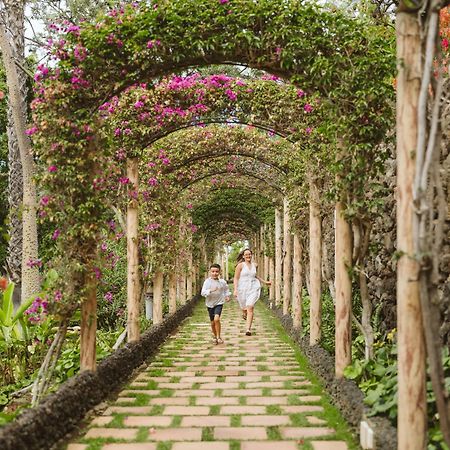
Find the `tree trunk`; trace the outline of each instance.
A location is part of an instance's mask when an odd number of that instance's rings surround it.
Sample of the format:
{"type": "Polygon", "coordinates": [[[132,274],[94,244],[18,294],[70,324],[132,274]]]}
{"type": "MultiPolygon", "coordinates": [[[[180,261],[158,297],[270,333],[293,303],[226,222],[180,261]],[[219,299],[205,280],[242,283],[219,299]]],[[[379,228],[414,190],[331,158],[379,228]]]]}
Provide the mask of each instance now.
{"type": "Polygon", "coordinates": [[[94,371],[96,370],[96,342],[97,320],[97,284],[94,276],[87,277],[86,293],[86,297],[83,301],[81,307],[80,356],[80,370],[83,371],[87,370],[94,371]]]}
{"type": "Polygon", "coordinates": [[[271,303],[271,305],[275,298],[275,282],[276,284],[275,276],[275,269],[274,258],[270,256],[269,261],[269,278],[271,282],[271,284],[269,288],[269,298],[271,303]]]}
{"type": "Polygon", "coordinates": [[[281,302],[282,274],[282,215],[281,211],[277,208],[275,211],[275,305],[279,306],[281,302]]]}
{"type": "Polygon", "coordinates": [[[283,226],[284,236],[283,241],[284,249],[283,272],[283,314],[285,315],[289,314],[289,309],[292,297],[292,239],[290,226],[289,209],[289,205],[286,197],[284,200],[284,209],[283,226]]]}
{"type": "Polygon", "coordinates": [[[266,224],[264,224],[263,232],[264,240],[264,276],[266,280],[270,280],[269,261],[269,257],[267,256],[268,242],[268,228],[266,224]]]}
{"type": "Polygon", "coordinates": [[[343,216],[344,205],[339,201],[336,205],[336,218],[335,260],[336,293],[335,318],[336,323],[335,330],[335,374],[337,378],[341,378],[346,367],[351,364],[351,327],[352,305],[352,285],[349,271],[352,261],[352,249],[351,228],[349,224],[343,216]]]}
{"type": "Polygon", "coordinates": [[[303,270],[302,261],[303,255],[301,241],[298,233],[294,233],[293,270],[293,328],[298,331],[300,331],[302,327],[302,291],[303,283],[302,274],[303,270]]]}
{"type": "Polygon", "coordinates": [[[176,283],[177,277],[176,279],[176,274],[173,270],[169,275],[168,286],[169,308],[169,314],[172,314],[176,312],[176,283]]]}
{"type": "Polygon", "coordinates": [[[136,198],[139,184],[138,175],[138,158],[129,158],[127,161],[127,174],[129,181],[129,195],[127,213],[127,292],[127,330],[128,342],[138,341],[140,337],[139,314],[140,316],[139,267],[138,242],[138,203],[136,198]]]}
{"type": "Polygon", "coordinates": [[[398,449],[421,450],[426,447],[426,376],[425,351],[419,291],[419,265],[414,256],[413,221],[414,209],[412,191],[415,172],[415,153],[417,141],[418,119],[418,103],[421,80],[421,46],[419,21],[416,13],[398,12],[396,21],[398,73],[397,81],[397,243],[399,258],[397,265],[397,316],[398,338],[398,449]]]}
{"type": "Polygon", "coordinates": [[[15,61],[16,56],[9,40],[4,24],[0,25],[0,47],[5,67],[9,97],[9,103],[21,160],[23,183],[22,212],[22,259],[21,264],[22,286],[22,302],[40,290],[40,279],[37,266],[28,263],[38,258],[38,242],[36,216],[37,205],[36,200],[36,187],[33,179],[35,167],[31,152],[31,143],[26,133],[26,102],[22,95],[21,88],[21,76],[15,61]]]}
{"type": "Polygon", "coordinates": [[[190,300],[193,296],[193,279],[192,274],[193,270],[192,263],[192,251],[188,249],[188,262],[187,260],[188,265],[186,281],[186,294],[187,300],[190,300]]]}
{"type": "Polygon", "coordinates": [[[309,265],[310,271],[310,345],[314,345],[319,344],[321,337],[321,316],[322,312],[321,297],[321,285],[322,281],[321,276],[322,261],[321,248],[322,241],[321,218],[319,204],[319,193],[317,185],[312,180],[310,183],[310,201],[309,205],[310,217],[309,223],[310,229],[310,261],[309,265]]]}
{"type": "Polygon", "coordinates": [[[153,324],[155,325],[161,323],[163,319],[163,284],[164,278],[162,270],[157,270],[154,275],[153,280],[153,324]]]}

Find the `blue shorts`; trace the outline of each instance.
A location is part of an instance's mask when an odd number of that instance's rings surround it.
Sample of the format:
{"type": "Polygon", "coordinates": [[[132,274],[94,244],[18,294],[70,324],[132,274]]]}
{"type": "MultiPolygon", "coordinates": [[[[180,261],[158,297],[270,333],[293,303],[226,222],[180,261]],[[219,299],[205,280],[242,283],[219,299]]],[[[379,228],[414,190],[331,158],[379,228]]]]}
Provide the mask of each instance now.
{"type": "Polygon", "coordinates": [[[207,308],[211,322],[212,320],[213,322],[215,314],[220,316],[222,311],[223,305],[224,304],[220,304],[213,307],[207,307],[207,308]]]}

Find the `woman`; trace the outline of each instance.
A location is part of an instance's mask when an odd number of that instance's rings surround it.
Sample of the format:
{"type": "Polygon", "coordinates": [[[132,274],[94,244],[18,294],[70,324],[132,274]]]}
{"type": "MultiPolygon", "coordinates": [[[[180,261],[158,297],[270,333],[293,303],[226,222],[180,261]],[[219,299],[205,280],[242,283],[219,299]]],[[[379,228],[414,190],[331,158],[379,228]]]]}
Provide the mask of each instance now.
{"type": "Polygon", "coordinates": [[[238,257],[238,263],[236,267],[234,279],[234,294],[244,312],[243,318],[246,318],[247,330],[245,334],[251,337],[251,330],[254,314],[254,306],[260,296],[261,284],[271,285],[271,282],[263,280],[256,275],[257,265],[252,262],[252,253],[250,249],[245,249],[238,257]],[[239,263],[241,254],[244,260],[239,263]]]}

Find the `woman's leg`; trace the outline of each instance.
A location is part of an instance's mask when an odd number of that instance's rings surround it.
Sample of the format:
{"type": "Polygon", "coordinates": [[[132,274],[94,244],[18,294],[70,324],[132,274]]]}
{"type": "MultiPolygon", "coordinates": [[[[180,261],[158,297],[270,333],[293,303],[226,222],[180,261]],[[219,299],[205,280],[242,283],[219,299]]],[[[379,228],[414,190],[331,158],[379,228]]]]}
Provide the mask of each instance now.
{"type": "Polygon", "coordinates": [[[248,306],[247,309],[247,323],[246,321],[247,327],[247,331],[251,331],[252,324],[253,320],[254,312],[254,306],[248,306]]]}

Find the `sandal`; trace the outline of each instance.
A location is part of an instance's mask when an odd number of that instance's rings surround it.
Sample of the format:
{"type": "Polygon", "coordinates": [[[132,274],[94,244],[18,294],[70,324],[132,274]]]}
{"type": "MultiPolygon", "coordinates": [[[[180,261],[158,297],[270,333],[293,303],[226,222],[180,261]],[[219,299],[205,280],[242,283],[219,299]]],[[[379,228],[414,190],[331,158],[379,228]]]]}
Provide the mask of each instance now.
{"type": "Polygon", "coordinates": [[[223,339],[219,338],[217,338],[217,344],[223,344],[224,343],[223,339]]]}
{"type": "Polygon", "coordinates": [[[250,330],[247,330],[245,334],[247,336],[251,336],[251,334],[252,334],[250,330]]]}
{"type": "Polygon", "coordinates": [[[218,340],[215,336],[212,340],[212,343],[216,345],[218,344],[218,340]]]}

